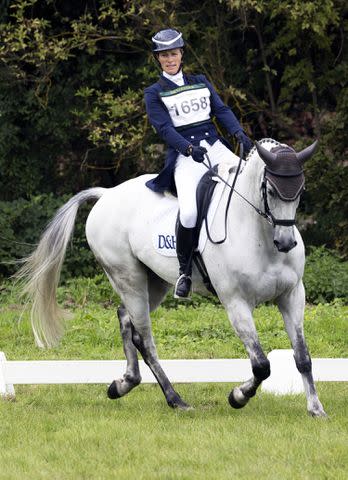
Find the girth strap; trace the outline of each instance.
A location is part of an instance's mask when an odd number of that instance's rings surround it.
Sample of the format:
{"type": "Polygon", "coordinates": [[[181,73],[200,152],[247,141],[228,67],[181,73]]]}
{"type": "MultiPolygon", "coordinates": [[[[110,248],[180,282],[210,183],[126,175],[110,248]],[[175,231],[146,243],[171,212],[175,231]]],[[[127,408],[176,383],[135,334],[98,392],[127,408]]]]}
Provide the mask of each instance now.
{"type": "Polygon", "coordinates": [[[208,273],[205,264],[201,255],[200,252],[196,251],[193,254],[193,260],[202,278],[203,282],[203,283],[208,291],[214,295],[217,296],[217,294],[212,284],[208,273]]]}

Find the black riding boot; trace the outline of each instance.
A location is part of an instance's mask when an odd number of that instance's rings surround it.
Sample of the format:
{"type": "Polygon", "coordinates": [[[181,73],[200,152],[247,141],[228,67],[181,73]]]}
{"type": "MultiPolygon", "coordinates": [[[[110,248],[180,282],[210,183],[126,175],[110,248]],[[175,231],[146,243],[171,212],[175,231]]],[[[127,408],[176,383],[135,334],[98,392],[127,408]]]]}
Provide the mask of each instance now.
{"type": "Polygon", "coordinates": [[[180,267],[179,270],[179,277],[176,283],[174,291],[174,298],[183,299],[188,299],[190,295],[192,282],[191,278],[192,270],[193,237],[194,228],[186,228],[182,226],[180,222],[176,233],[176,251],[180,267]]]}

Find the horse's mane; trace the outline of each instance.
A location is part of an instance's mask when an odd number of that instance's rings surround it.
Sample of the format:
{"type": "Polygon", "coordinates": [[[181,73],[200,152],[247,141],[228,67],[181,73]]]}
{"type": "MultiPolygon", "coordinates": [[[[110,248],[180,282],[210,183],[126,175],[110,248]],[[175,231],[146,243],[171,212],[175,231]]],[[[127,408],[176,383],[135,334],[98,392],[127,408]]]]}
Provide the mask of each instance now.
{"type": "MultiPolygon", "coordinates": [[[[259,139],[258,143],[268,150],[277,146],[287,146],[284,144],[282,144],[276,140],[275,140],[271,138],[264,138],[260,140],[259,139]]],[[[257,151],[256,146],[253,146],[251,150],[249,152],[246,158],[246,161],[252,160],[252,159],[256,154],[257,156],[257,151]]]]}

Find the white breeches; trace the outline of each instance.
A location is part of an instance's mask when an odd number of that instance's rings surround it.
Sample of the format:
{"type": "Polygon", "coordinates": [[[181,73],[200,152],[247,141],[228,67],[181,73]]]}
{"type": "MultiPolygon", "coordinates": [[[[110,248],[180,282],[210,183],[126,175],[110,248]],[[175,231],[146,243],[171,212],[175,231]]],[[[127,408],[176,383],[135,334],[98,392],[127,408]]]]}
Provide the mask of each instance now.
{"type": "MultiPolygon", "coordinates": [[[[202,164],[194,161],[192,157],[186,157],[180,153],[176,161],[174,177],[177,190],[180,214],[180,223],[186,228],[194,228],[196,224],[197,218],[196,190],[200,180],[207,171],[207,168],[202,164]]],[[[206,147],[212,167],[217,164],[225,161],[230,163],[236,156],[218,139],[212,146],[203,139],[199,146],[206,147]]],[[[208,165],[206,157],[204,161],[208,165]]]]}

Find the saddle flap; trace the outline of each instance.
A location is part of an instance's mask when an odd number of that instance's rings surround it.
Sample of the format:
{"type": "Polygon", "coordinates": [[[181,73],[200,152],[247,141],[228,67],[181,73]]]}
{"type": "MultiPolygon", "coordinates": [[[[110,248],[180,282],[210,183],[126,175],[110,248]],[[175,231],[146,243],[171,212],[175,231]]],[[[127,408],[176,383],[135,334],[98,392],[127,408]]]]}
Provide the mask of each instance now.
{"type": "MultiPolygon", "coordinates": [[[[202,178],[198,186],[196,198],[199,206],[195,240],[194,245],[198,251],[203,252],[207,239],[206,230],[201,228],[203,220],[206,216],[209,228],[213,220],[221,198],[225,185],[216,177],[214,177],[214,172],[217,173],[227,181],[230,172],[231,164],[220,164],[216,170],[208,171],[202,178]]],[[[176,257],[176,236],[175,232],[178,215],[178,202],[176,197],[172,196],[163,195],[158,202],[158,206],[150,220],[153,247],[160,255],[171,257],[176,257]]]]}

